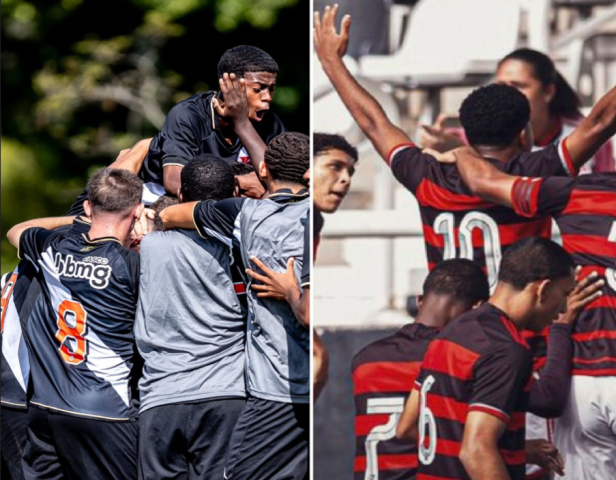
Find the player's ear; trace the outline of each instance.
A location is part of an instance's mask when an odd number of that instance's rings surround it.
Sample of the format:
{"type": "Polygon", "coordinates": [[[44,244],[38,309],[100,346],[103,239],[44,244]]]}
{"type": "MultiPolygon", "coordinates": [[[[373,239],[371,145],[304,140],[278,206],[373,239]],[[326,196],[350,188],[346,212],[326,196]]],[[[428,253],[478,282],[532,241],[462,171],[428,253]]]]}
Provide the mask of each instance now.
{"type": "Polygon", "coordinates": [[[529,122],[525,128],[520,132],[519,137],[519,143],[522,150],[527,152],[531,151],[534,143],[533,133],[532,132],[532,128],[529,122]]]}
{"type": "Polygon", "coordinates": [[[485,301],[483,300],[478,300],[471,308],[471,309],[475,309],[479,307],[485,303],[485,301]]]}
{"type": "Polygon", "coordinates": [[[555,83],[551,83],[547,85],[547,86],[543,88],[544,92],[544,101],[549,104],[553,99],[556,93],[556,87],[555,83]]]}
{"type": "Polygon", "coordinates": [[[83,204],[84,210],[87,217],[91,219],[92,217],[92,208],[90,203],[89,200],[85,200],[83,204]]]}
{"type": "Polygon", "coordinates": [[[417,307],[420,308],[423,302],[424,296],[420,294],[421,295],[417,295],[417,307]]]}
{"type": "Polygon", "coordinates": [[[241,197],[240,184],[238,177],[236,176],[234,176],[234,192],[233,196],[236,197],[241,197]]]}
{"type": "Polygon", "coordinates": [[[262,181],[267,181],[269,173],[267,167],[266,162],[263,160],[260,164],[258,173],[259,177],[262,181]]]}
{"type": "Polygon", "coordinates": [[[552,287],[552,281],[548,279],[545,279],[538,282],[537,289],[537,299],[539,304],[542,304],[546,302],[552,287]]]}

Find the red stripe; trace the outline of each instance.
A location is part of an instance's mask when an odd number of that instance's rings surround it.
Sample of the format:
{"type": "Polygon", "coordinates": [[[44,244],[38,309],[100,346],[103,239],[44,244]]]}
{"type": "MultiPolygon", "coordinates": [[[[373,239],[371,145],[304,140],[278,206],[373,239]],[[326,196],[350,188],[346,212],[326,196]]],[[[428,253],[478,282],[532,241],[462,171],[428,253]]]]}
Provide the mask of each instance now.
{"type": "Polygon", "coordinates": [[[373,392],[410,392],[421,367],[421,362],[379,362],[363,364],[356,368],[353,374],[354,390],[354,395],[373,392]]]}
{"type": "Polygon", "coordinates": [[[436,417],[443,419],[456,421],[465,424],[468,410],[468,404],[455,400],[451,398],[431,393],[428,393],[427,398],[427,403],[430,410],[436,417]]]}
{"type": "Polygon", "coordinates": [[[571,195],[568,203],[562,213],[565,214],[582,214],[601,215],[614,216],[614,205],[616,205],[616,193],[601,191],[594,191],[574,189],[571,195]]]}
{"type": "Polygon", "coordinates": [[[605,356],[603,357],[592,359],[585,359],[577,357],[574,357],[573,360],[574,363],[583,364],[594,364],[608,362],[615,362],[616,364],[616,357],[609,356],[605,356]]]}
{"type": "Polygon", "coordinates": [[[392,160],[393,160],[391,157],[394,152],[398,149],[404,147],[412,148],[416,148],[415,144],[411,142],[407,142],[405,143],[399,144],[392,148],[389,152],[386,158],[386,161],[388,165],[390,165],[392,160]]]}
{"type": "MultiPolygon", "coordinates": [[[[616,258],[616,243],[612,242],[609,242],[607,238],[593,235],[578,235],[562,234],[563,247],[570,253],[587,254],[603,256],[611,258],[616,258]]],[[[616,209],[616,202],[611,207],[616,209]]]]}
{"type": "Polygon", "coordinates": [[[429,180],[424,178],[417,189],[416,196],[420,205],[433,207],[445,211],[465,211],[475,209],[486,209],[496,207],[494,203],[485,202],[476,196],[460,195],[443,188],[429,180]]]}
{"type": "Polygon", "coordinates": [[[616,339],[616,331],[607,331],[597,331],[586,333],[576,333],[572,335],[572,339],[575,341],[581,342],[594,340],[601,339],[616,339]]]}
{"type": "Polygon", "coordinates": [[[242,283],[235,283],[234,285],[234,289],[236,294],[244,294],[246,293],[246,289],[244,284],[242,283]]]}
{"type": "Polygon", "coordinates": [[[511,320],[504,316],[499,316],[502,323],[508,331],[516,343],[521,345],[527,349],[530,349],[522,333],[515,326],[511,320]]]}
{"type": "Polygon", "coordinates": [[[591,369],[593,370],[585,369],[572,369],[572,375],[587,376],[616,376],[616,368],[612,368],[608,369],[591,369]]]}
{"type": "Polygon", "coordinates": [[[423,368],[438,372],[463,380],[469,380],[473,378],[473,368],[475,363],[481,355],[446,339],[437,339],[433,340],[429,347],[423,362],[423,368]]]}
{"type": "MultiPolygon", "coordinates": [[[[378,471],[390,470],[411,469],[416,469],[418,466],[418,461],[417,454],[388,454],[390,455],[378,454],[378,471]]],[[[366,457],[356,457],[354,463],[354,472],[365,472],[367,465],[366,457]]]]}
{"type": "Polygon", "coordinates": [[[357,415],[355,418],[355,431],[357,436],[364,436],[369,434],[371,430],[377,426],[386,424],[389,420],[390,414],[372,414],[368,415],[357,415]]]}
{"type": "Polygon", "coordinates": [[[600,308],[616,309],[616,297],[608,295],[603,295],[583,308],[584,310],[588,310],[600,308]]]}
{"type": "Polygon", "coordinates": [[[564,159],[567,164],[570,171],[573,176],[576,176],[578,172],[576,168],[574,166],[572,162],[569,150],[566,143],[568,139],[568,137],[562,140],[562,150],[564,155],[564,159]]]}

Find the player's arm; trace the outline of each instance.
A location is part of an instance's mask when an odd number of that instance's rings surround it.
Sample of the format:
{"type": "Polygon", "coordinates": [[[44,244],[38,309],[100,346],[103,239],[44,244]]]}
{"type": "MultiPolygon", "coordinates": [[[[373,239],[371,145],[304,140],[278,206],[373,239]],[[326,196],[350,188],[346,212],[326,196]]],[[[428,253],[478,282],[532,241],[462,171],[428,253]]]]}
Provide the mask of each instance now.
{"type": "Polygon", "coordinates": [[[137,175],[138,175],[149,150],[152,138],[149,138],[138,141],[131,149],[122,150],[114,162],[110,166],[109,168],[127,170],[137,175]]]}
{"type": "Polygon", "coordinates": [[[320,336],[315,329],[313,336],[313,382],[314,402],[318,399],[322,392],[328,380],[329,368],[329,355],[325,346],[320,336]]]}
{"type": "Polygon", "coordinates": [[[68,216],[64,217],[54,217],[31,220],[18,224],[11,228],[7,234],[7,237],[9,241],[14,247],[19,249],[21,237],[25,231],[31,228],[41,228],[47,230],[53,230],[62,226],[71,225],[76,217],[72,216],[68,216]]]}
{"type": "Polygon", "coordinates": [[[546,363],[541,372],[539,379],[533,383],[530,390],[528,411],[536,415],[546,418],[553,418],[561,416],[567,403],[571,382],[571,367],[573,352],[571,333],[576,319],[584,307],[598,298],[602,295],[601,289],[605,285],[605,281],[594,273],[577,282],[576,286],[568,298],[567,305],[567,312],[559,317],[550,328],[546,363]]]}
{"type": "Polygon", "coordinates": [[[616,87],[613,87],[607,94],[602,97],[589,114],[571,134],[565,140],[567,150],[574,168],[578,170],[609,140],[616,134],[616,87]]]}
{"type": "Polygon", "coordinates": [[[420,406],[419,390],[417,388],[413,388],[396,427],[396,437],[398,438],[416,442],[418,437],[418,426],[420,406]]]}
{"type": "Polygon", "coordinates": [[[340,33],[336,29],[336,16],[338,9],[337,5],[333,7],[325,7],[322,20],[319,12],[315,12],[314,29],[314,38],[315,50],[326,74],[343,102],[358,125],[371,142],[380,155],[388,162],[388,156],[392,149],[406,143],[412,143],[405,132],[391,123],[379,103],[354,78],[343,63],[342,58],[346,53],[348,45],[351,20],[350,15],[345,15],[342,21],[340,33]]]}
{"type": "Polygon", "coordinates": [[[181,172],[183,168],[182,166],[174,165],[167,165],[163,167],[163,182],[165,190],[170,194],[177,195],[181,188],[181,172]]]}
{"type": "Polygon", "coordinates": [[[216,101],[214,104],[218,114],[231,122],[233,128],[249,155],[253,166],[257,175],[264,158],[265,151],[267,147],[264,141],[260,137],[249,118],[245,79],[237,77],[235,73],[224,73],[223,78],[219,79],[220,87],[224,97],[224,106],[222,106],[216,101]]]}
{"type": "Polygon", "coordinates": [[[476,480],[506,480],[510,479],[505,463],[498,449],[498,442],[506,427],[502,419],[481,411],[471,411],[467,415],[460,453],[460,459],[471,479],[476,480]]]}
{"type": "Polygon", "coordinates": [[[163,224],[164,230],[177,229],[177,228],[188,229],[195,229],[196,227],[193,218],[193,212],[198,202],[190,202],[167,207],[158,214],[163,224]]]}

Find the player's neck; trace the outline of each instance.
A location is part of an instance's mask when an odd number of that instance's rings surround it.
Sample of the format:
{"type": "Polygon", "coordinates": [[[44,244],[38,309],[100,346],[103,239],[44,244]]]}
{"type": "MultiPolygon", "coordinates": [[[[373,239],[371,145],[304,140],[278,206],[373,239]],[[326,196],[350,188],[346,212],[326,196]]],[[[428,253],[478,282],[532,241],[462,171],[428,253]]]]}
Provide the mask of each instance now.
{"type": "Polygon", "coordinates": [[[459,302],[453,301],[449,296],[437,295],[429,295],[423,298],[416,319],[417,323],[430,327],[443,328],[454,319],[458,315],[460,308],[459,302]]]}
{"type": "Polygon", "coordinates": [[[473,146],[481,156],[492,158],[498,160],[503,163],[505,163],[509,161],[521,152],[520,146],[516,143],[506,147],[499,147],[480,145],[473,145],[473,146]]]}
{"type": "Polygon", "coordinates": [[[133,223],[133,219],[130,217],[118,221],[117,217],[104,216],[101,218],[93,217],[91,229],[88,233],[90,240],[94,240],[104,238],[114,238],[124,245],[132,228],[133,223]]]}
{"type": "Polygon", "coordinates": [[[562,126],[561,120],[557,117],[553,116],[547,111],[539,118],[535,118],[532,123],[533,135],[535,140],[535,144],[540,145],[544,144],[550,140],[550,137],[555,137],[555,132],[559,131],[562,126]]]}
{"type": "Polygon", "coordinates": [[[292,194],[297,194],[301,191],[307,189],[307,187],[291,183],[281,182],[276,182],[271,179],[268,183],[268,189],[267,194],[270,195],[277,193],[281,190],[291,190],[292,194]]]}
{"type": "Polygon", "coordinates": [[[522,291],[517,290],[506,284],[499,282],[494,292],[488,302],[495,307],[502,311],[516,326],[519,331],[524,330],[531,319],[531,310],[526,297],[522,291]]]}

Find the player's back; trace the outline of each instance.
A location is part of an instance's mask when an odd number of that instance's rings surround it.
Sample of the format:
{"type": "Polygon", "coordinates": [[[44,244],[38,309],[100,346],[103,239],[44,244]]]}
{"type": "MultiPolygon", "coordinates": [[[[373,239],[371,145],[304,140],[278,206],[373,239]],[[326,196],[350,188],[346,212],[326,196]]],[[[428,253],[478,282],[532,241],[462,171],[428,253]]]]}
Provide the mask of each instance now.
{"type": "Polygon", "coordinates": [[[425,405],[420,414],[419,467],[418,480],[437,478],[469,479],[459,457],[467,414],[472,411],[488,413],[502,420],[507,426],[497,445],[513,479],[524,479],[525,465],[525,415],[531,369],[532,356],[522,336],[503,312],[490,304],[485,305],[464,314],[445,328],[431,343],[425,356],[416,386],[420,391],[421,400],[425,405]]]}
{"type": "Polygon", "coordinates": [[[354,480],[363,480],[367,478],[378,478],[382,480],[401,480],[414,478],[417,467],[417,450],[415,444],[395,438],[396,426],[419,371],[423,357],[431,340],[437,335],[438,329],[420,324],[408,324],[392,335],[368,345],[354,357],[352,369],[356,412],[355,421],[356,443],[354,467],[354,480]]]}
{"type": "Polygon", "coordinates": [[[29,229],[22,235],[20,254],[34,262],[38,269],[45,301],[36,305],[26,332],[32,363],[33,394],[31,404],[59,412],[106,420],[129,420],[136,416],[134,392],[136,379],[134,368],[135,348],[133,330],[138,291],[139,259],[137,254],[125,249],[116,238],[89,239],[88,235],[70,236],[66,235],[54,236],[44,229],[29,229]]]}
{"type": "MultiPolygon", "coordinates": [[[[531,219],[520,216],[510,209],[485,201],[471,194],[463,182],[455,165],[440,164],[432,156],[424,154],[415,146],[401,146],[390,154],[392,170],[396,179],[415,195],[419,203],[429,268],[433,268],[439,261],[452,258],[466,258],[476,261],[485,267],[491,289],[495,287],[501,258],[507,247],[523,237],[534,236],[549,238],[551,231],[551,224],[549,218],[531,219]]],[[[498,168],[513,175],[527,176],[568,175],[572,170],[560,145],[553,145],[539,152],[519,154],[506,163],[493,159],[489,161],[498,168]]]]}

